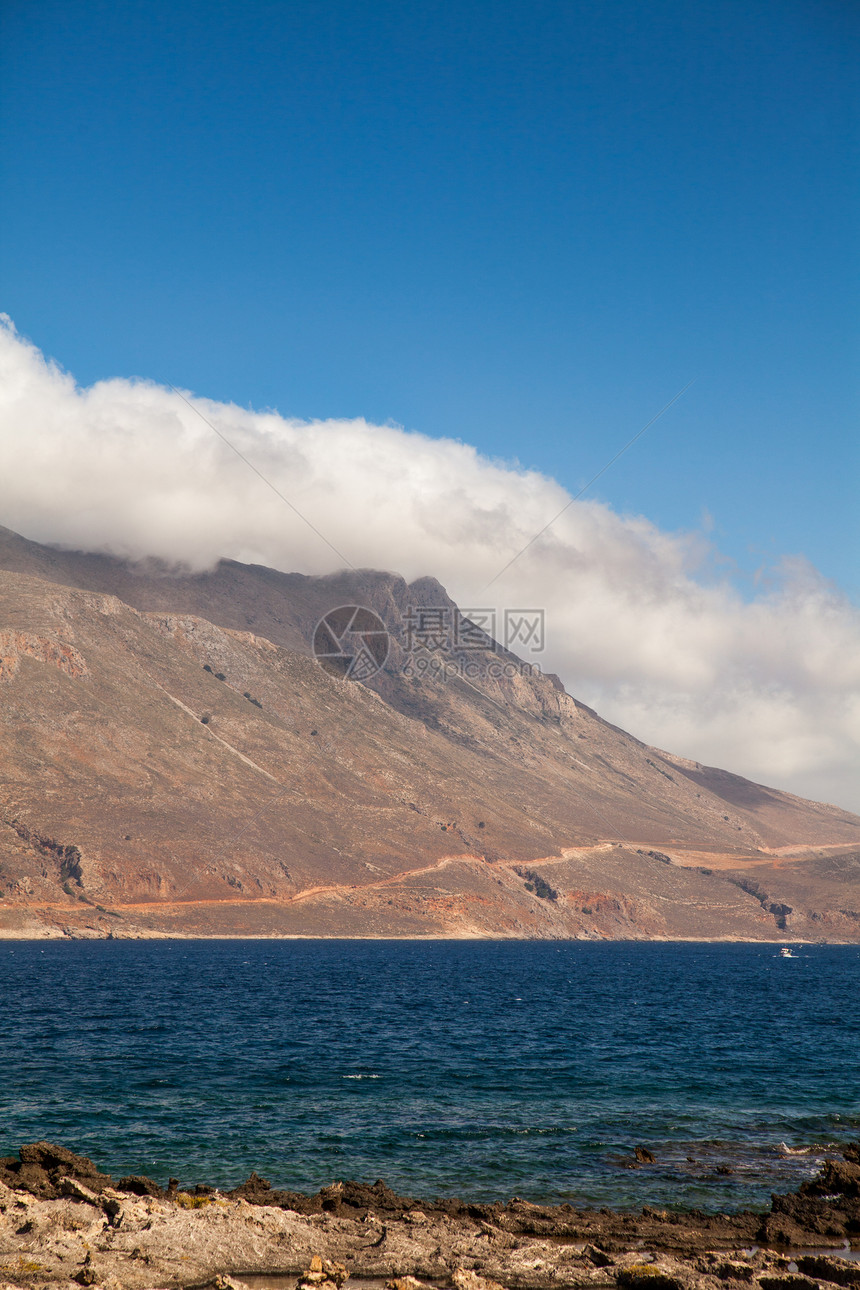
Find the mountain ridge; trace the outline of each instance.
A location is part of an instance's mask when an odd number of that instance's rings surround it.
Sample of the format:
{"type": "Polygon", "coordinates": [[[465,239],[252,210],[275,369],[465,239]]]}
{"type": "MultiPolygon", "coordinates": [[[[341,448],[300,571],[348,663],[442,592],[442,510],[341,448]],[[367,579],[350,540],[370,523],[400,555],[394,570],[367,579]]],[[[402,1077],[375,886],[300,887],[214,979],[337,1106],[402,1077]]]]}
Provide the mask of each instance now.
{"type": "Polygon", "coordinates": [[[205,574],[44,547],[0,529],[0,892],[0,935],[41,934],[653,936],[686,939],[860,939],[860,818],[655,749],[621,730],[485,637],[470,652],[428,649],[422,657],[439,668],[416,676],[402,625],[407,610],[457,610],[438,582],[364,570],[314,577],[224,561],[205,574]],[[331,676],[313,657],[313,631],[326,612],[354,603],[378,614],[391,638],[386,665],[364,683],[331,676]],[[507,674],[490,675],[503,659],[507,674]]]}

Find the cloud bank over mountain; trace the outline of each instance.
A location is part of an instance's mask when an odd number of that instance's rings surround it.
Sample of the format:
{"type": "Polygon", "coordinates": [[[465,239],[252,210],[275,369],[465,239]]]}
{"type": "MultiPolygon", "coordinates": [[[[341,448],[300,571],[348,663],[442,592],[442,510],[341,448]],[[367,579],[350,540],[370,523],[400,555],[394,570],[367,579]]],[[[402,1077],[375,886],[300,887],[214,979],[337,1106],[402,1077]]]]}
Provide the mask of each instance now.
{"type": "Polygon", "coordinates": [[[801,558],[786,558],[748,601],[720,574],[720,557],[703,533],[665,533],[641,516],[621,516],[599,501],[579,500],[488,589],[489,580],[571,499],[563,487],[547,476],[483,457],[466,444],[357,420],[300,421],[187,396],[149,382],[112,379],[84,389],[5,323],[0,331],[0,523],[31,539],[136,558],[150,556],[207,569],[221,556],[314,574],[342,566],[333,546],[352,566],[394,569],[408,578],[435,575],[463,607],[546,608],[547,650],[535,660],[561,675],[569,690],[615,722],[654,745],[809,796],[860,810],[860,612],[801,558]],[[204,422],[203,416],[266,478],[267,484],[204,422]],[[275,488],[314,526],[310,527],[271,489],[275,488]]]}

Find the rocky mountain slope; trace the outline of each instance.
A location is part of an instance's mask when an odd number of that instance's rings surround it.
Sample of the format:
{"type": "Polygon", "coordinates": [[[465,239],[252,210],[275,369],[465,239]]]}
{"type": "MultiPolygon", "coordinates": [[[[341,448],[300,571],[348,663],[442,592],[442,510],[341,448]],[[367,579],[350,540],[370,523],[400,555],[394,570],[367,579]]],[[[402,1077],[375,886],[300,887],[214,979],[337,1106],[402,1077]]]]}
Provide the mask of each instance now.
{"type": "MultiPolygon", "coordinates": [[[[363,570],[312,578],[226,561],[202,576],[43,547],[0,529],[0,935],[413,935],[580,936],[860,940],[860,818],[647,747],[566,694],[558,679],[531,670],[474,631],[463,646],[428,639],[417,653],[410,623],[453,622],[457,611],[438,583],[363,570]],[[390,648],[383,668],[360,682],[314,657],[315,630],[325,615],[343,605],[362,605],[382,619],[390,648]]],[[[348,638],[359,645],[382,638],[367,631],[348,638]]]]}

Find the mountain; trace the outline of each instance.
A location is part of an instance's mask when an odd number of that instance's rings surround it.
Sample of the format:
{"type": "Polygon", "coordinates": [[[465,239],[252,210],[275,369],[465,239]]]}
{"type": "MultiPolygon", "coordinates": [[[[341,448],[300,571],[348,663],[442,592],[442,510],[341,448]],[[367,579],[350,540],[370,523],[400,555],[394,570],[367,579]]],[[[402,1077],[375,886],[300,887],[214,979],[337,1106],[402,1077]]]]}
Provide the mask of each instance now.
{"type": "Polygon", "coordinates": [[[648,747],[567,694],[558,678],[541,674],[459,617],[439,583],[364,570],[313,578],[225,560],[204,574],[41,546],[0,528],[0,935],[228,935],[499,936],[860,940],[860,818],[648,747]],[[366,678],[346,679],[338,641],[351,615],[322,620],[343,605],[365,609],[348,640],[364,655],[366,678]],[[459,645],[429,639],[433,624],[467,634],[459,645]],[[410,632],[432,647],[410,653],[410,632]]]}

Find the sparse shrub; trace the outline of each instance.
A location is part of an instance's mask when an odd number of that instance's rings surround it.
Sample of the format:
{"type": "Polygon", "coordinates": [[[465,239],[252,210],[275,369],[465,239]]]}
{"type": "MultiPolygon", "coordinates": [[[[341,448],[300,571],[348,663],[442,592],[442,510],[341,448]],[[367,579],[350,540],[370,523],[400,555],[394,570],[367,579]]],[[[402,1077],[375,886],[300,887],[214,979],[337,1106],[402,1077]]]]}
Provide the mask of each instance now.
{"type": "Polygon", "coordinates": [[[195,1196],[185,1192],[176,1192],[172,1198],[174,1203],[185,1209],[194,1210],[199,1209],[212,1204],[212,1198],[208,1196],[195,1196]]]}
{"type": "Polygon", "coordinates": [[[558,901],[559,894],[542,876],[533,871],[517,867],[515,871],[525,882],[526,889],[540,899],[558,901]]]}
{"type": "Polygon", "coordinates": [[[616,1279],[619,1287],[623,1290],[650,1290],[681,1290],[682,1284],[681,1280],[667,1271],[651,1264],[639,1263],[626,1268],[619,1269],[616,1274],[616,1279]]]}

